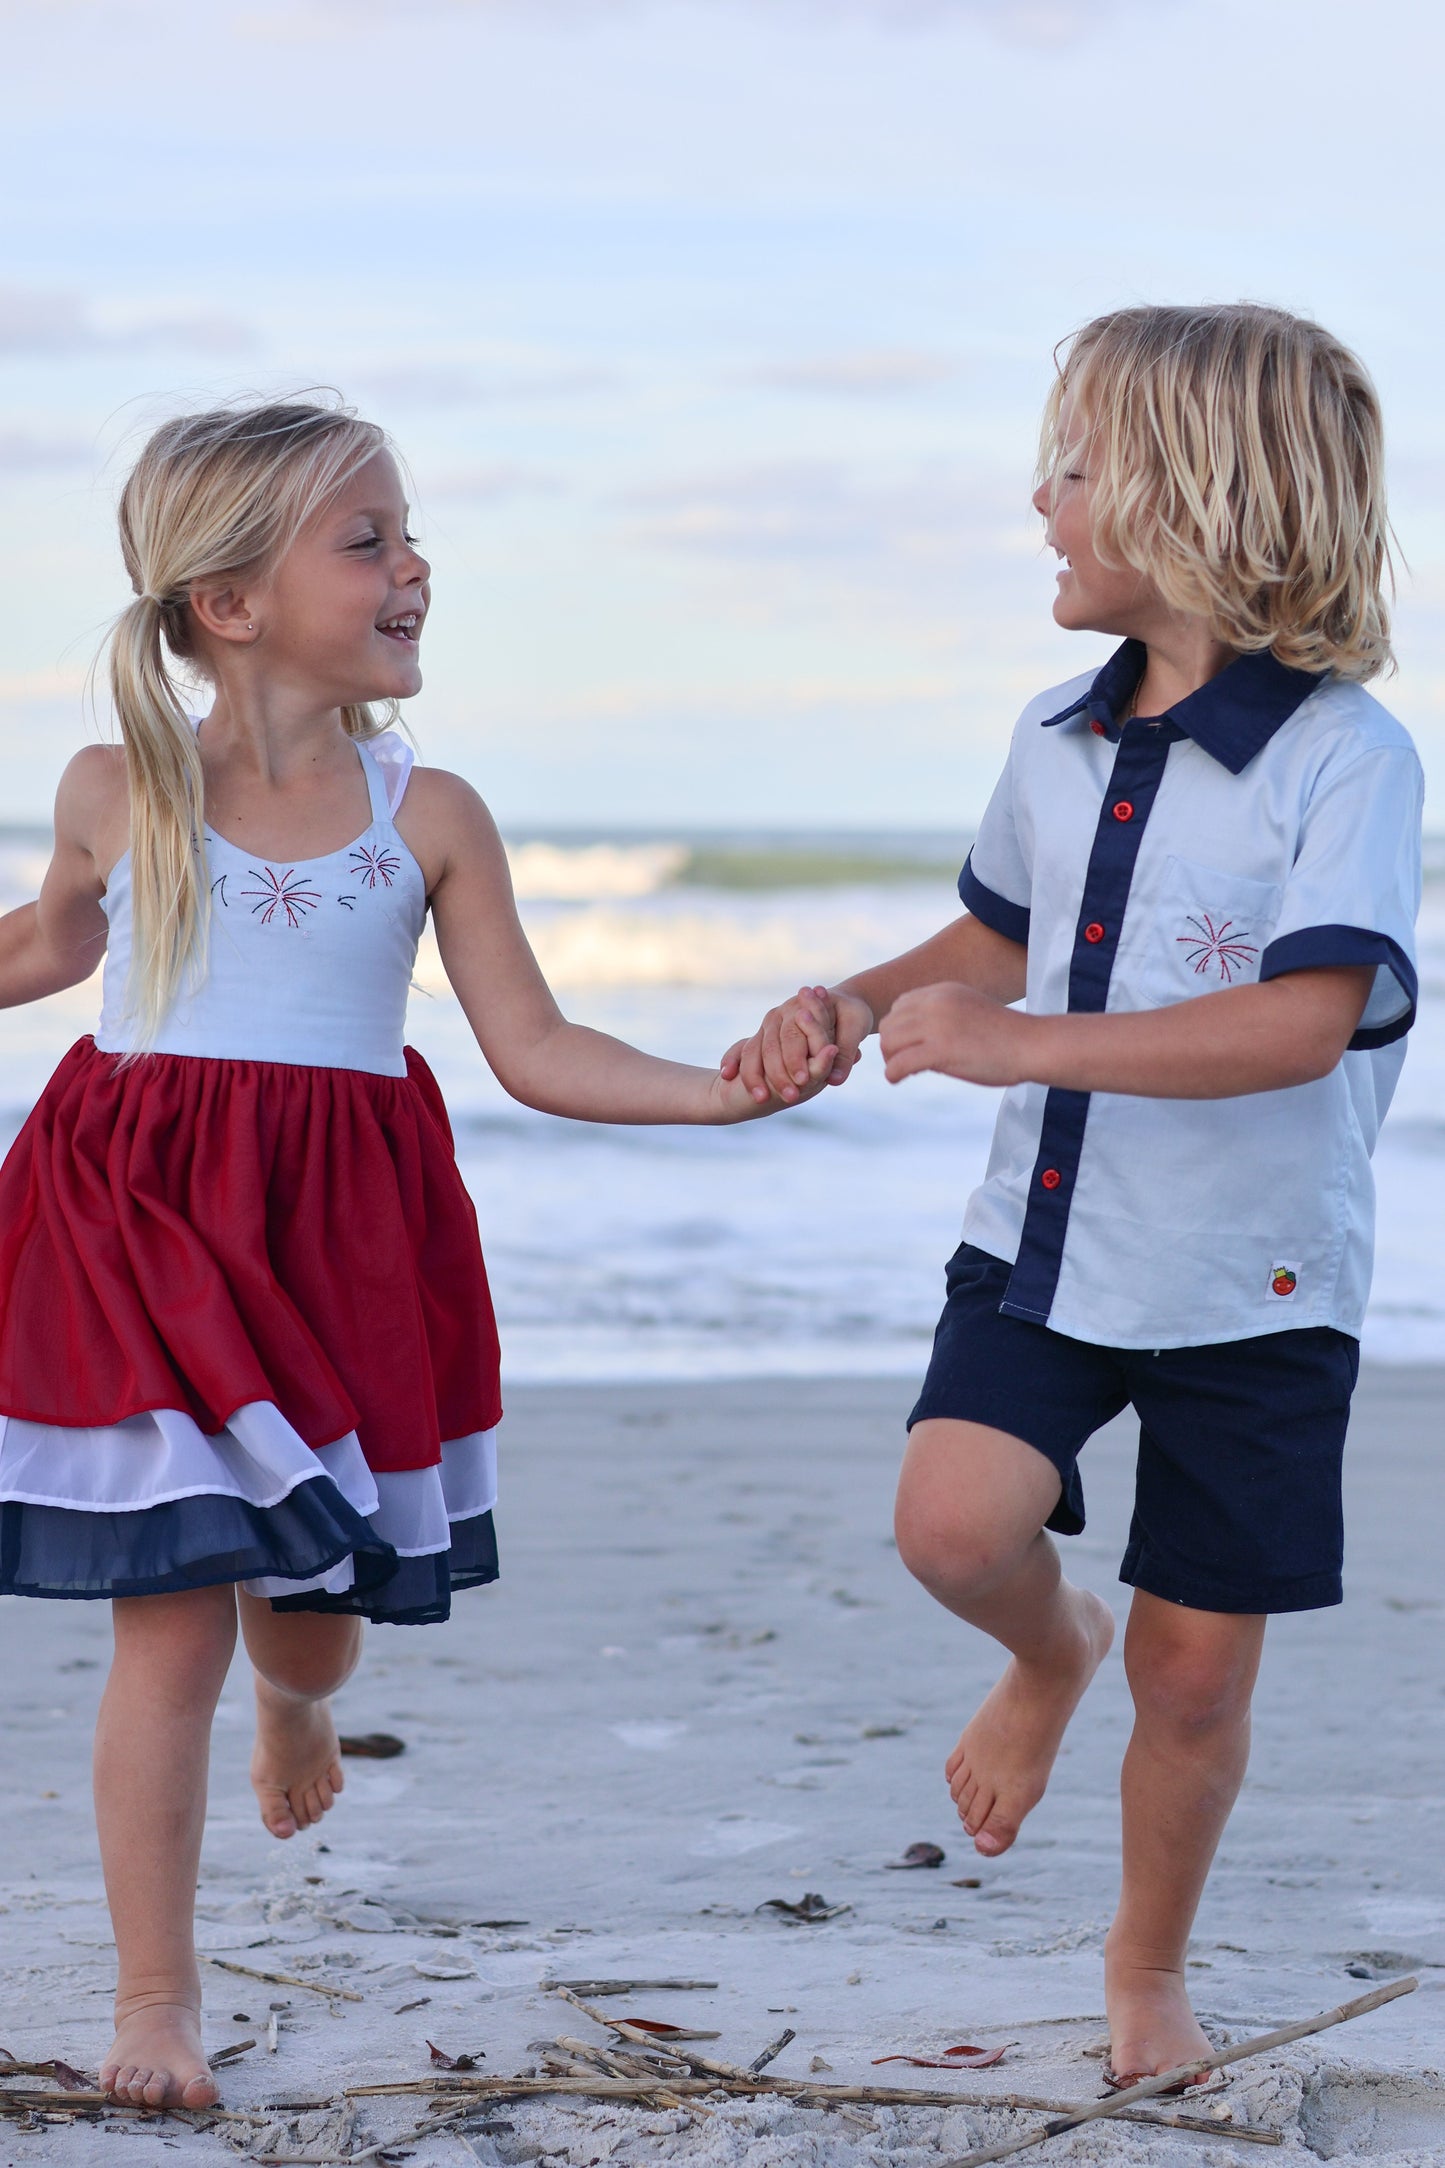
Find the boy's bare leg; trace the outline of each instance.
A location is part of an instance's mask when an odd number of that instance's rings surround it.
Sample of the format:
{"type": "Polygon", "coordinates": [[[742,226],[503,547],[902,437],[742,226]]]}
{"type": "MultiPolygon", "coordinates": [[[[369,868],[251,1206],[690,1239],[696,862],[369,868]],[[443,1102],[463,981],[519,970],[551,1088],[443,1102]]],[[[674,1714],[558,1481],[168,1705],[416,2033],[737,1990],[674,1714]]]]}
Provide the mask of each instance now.
{"type": "Polygon", "coordinates": [[[1126,1667],[1136,1710],[1135,1726],[1123,1766],[1123,1878],[1120,1905],[1106,1942],[1106,1990],[1113,2069],[1122,2074],[1153,2074],[1211,2049],[1190,2007],[1185,1972],[1188,1938],[1212,1859],[1245,1773],[1250,1741],[1250,1705],[1267,1623],[1263,1616],[1204,1612],[1169,1603],[1141,1591],[1135,1593],[1125,1640],[1126,1667]]]}
{"type": "Polygon", "coordinates": [[[282,1840],[315,1823],[329,1810],[344,1784],[337,1733],[329,1698],[355,1670],[363,1644],[360,1618],[320,1613],[277,1613],[266,1600],[237,1591],[245,1645],[255,1671],[257,1730],[250,1774],[265,1827],[282,1840]]]}
{"type": "Polygon", "coordinates": [[[97,1723],[94,1764],[97,1829],[119,1961],[115,2041],[101,2067],[100,2085],[131,2104],[207,2106],[220,2097],[204,2056],[200,2031],[201,1988],[194,1946],[194,1903],[205,1811],[211,1720],[235,1644],[235,1603],[230,1585],[200,1590],[117,1600],[113,1605],[115,1652],[97,1723]]]}
{"type": "Polygon", "coordinates": [[[962,1735],[945,1769],[962,1822],[981,1854],[997,1855],[1013,1844],[1023,1819],[1042,1797],[1068,1722],[1113,1639],[1113,1617],[1103,1601],[1063,1580],[1056,1548],[1042,1527],[1061,1494],[1059,1473],[1040,1451],[1002,1431],[955,1420],[929,1420],[914,1425],[900,1478],[895,1524],[900,1554],[908,1568],[946,1608],[1002,1643],[1013,1659],[962,1735]]]}

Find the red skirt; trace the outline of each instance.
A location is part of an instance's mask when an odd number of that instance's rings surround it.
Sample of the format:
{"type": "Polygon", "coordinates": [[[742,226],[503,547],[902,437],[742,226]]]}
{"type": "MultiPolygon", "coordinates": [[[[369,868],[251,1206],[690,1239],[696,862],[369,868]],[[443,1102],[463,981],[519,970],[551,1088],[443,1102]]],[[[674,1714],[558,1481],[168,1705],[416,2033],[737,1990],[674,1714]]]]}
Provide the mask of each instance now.
{"type": "MultiPolygon", "coordinates": [[[[0,1414],[17,1436],[25,1425],[100,1432],[158,1410],[213,1438],[240,1412],[264,1404],[313,1452],[351,1439],[374,1478],[442,1468],[445,1444],[491,1432],[500,1417],[497,1336],[473,1207],[459,1175],[442,1097],[424,1061],[408,1049],[406,1076],[156,1054],[123,1062],[85,1038],[65,1057],[0,1170],[0,1414]]],[[[242,1543],[236,1572],[209,1571],[206,1578],[316,1578],[319,1549],[337,1550],[338,1530],[323,1542],[313,1534],[291,1559],[242,1543]]],[[[13,1524],[0,1541],[0,1585],[35,1593],[111,1594],[193,1582],[111,1574],[109,1586],[32,1587],[5,1566],[17,1540],[13,1524]]],[[[27,1497],[41,1511],[35,1473],[46,1435],[27,1430],[27,1497]]],[[[368,1608],[334,1589],[289,1599],[315,1607],[368,1608]]],[[[366,1573],[376,1582],[388,1546],[378,1537],[366,1573]]]]}

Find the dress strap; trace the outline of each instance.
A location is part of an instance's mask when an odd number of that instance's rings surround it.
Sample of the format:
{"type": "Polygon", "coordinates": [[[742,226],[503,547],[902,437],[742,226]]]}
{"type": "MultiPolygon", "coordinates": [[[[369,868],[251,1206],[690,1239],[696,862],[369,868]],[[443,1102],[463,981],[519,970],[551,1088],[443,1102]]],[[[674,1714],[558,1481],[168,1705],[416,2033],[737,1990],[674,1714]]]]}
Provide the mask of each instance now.
{"type": "Polygon", "coordinates": [[[357,739],[355,744],[366,778],[373,820],[378,823],[389,823],[393,816],[386,783],[378,763],[365,743],[357,739]]]}

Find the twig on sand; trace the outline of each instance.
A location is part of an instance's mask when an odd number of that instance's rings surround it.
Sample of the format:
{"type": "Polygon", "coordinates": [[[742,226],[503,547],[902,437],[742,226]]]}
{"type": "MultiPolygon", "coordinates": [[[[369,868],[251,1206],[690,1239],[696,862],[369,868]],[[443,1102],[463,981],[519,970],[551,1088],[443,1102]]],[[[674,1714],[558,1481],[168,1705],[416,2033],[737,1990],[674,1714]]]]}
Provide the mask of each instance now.
{"type": "Polygon", "coordinates": [[[1328,2011],[1189,2062],[1053,2120],[1030,2133],[942,2164],[942,2168],[984,2168],[1085,2124],[1115,2116],[1119,2110],[1159,2096],[1197,2072],[1223,2068],[1309,2037],[1364,2015],[1418,1988],[1418,1979],[1412,1976],[1386,1984],[1366,1995],[1328,2011]]]}
{"type": "MultiPolygon", "coordinates": [[[[510,2078],[495,2074],[395,2082],[348,2088],[348,2097],[429,2093],[440,2100],[465,2096],[474,2110],[489,2102],[496,2103],[546,2097],[589,2099],[602,2103],[654,2104],[659,2086],[678,2096],[680,2105],[692,2106],[700,2096],[746,2099],[780,2098],[805,2107],[836,2108],[866,2106],[945,2108],[967,2107],[1042,2114],[1068,2114],[1072,2104],[1025,2095],[863,2085],[821,2085],[817,2082],[764,2075],[724,2081],[715,2077],[656,2073],[622,2079],[579,2075],[573,2062],[572,2073],[510,2078]]],[[[1124,2121],[1201,2131],[1270,2145],[1281,2143],[1280,2134],[1224,2119],[1125,2111],[1124,2121]]]]}
{"type": "Polygon", "coordinates": [[[362,2002],[365,1998],[358,1992],[301,1977],[256,1969],[211,1955],[203,1955],[203,1962],[222,1970],[262,1983],[302,1988],[328,1997],[355,2002],[362,2002]]]}
{"type": "Polygon", "coordinates": [[[782,2033],[761,2052],[748,2067],[750,2075],[760,2075],[796,2036],[795,2028],[785,2028],[782,2033]]]}
{"type": "Polygon", "coordinates": [[[564,1988],[579,1996],[602,1998],[640,1992],[715,1990],[719,1982],[680,1978],[654,1979],[545,1980],[541,1984],[545,1990],[552,1991],[564,1988]]]}

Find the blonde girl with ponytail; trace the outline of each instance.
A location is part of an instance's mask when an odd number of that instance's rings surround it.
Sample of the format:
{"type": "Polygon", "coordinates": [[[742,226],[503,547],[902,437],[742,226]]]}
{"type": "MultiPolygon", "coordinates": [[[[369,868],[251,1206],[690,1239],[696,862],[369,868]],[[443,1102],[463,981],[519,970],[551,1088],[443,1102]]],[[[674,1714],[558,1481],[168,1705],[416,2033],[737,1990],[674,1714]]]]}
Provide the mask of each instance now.
{"type": "MultiPolygon", "coordinates": [[[[57,793],[54,855],[37,902],[0,918],[0,1007],[37,999],[104,970],[100,1026],[67,1054],[0,1170],[0,1593],[112,1601],[116,1650],[96,1737],[96,1814],[118,1954],[117,2031],[100,2082],[130,2104],[206,2106],[219,2097],[204,2054],[193,1917],[212,1715],[240,1630],[254,1673],[258,1727],[251,1774],[265,1828],[283,1840],[319,1820],[343,1786],[330,1698],[359,1661],[363,1623],[444,1621],[453,1591],[494,1580],[498,1345],[478,1235],[435,1080],[403,1038],[407,988],[428,912],[452,986],[503,1086],[528,1105],[578,1119],[731,1124],[783,1104],[704,1070],[656,1059],[561,1016],[519,928],[500,838],[482,801],[460,777],[417,766],[392,722],[419,687],[431,573],[410,532],[399,470],[381,432],[334,399],[230,406],[173,420],[152,436],[122,490],[119,536],[133,594],[113,628],[109,673],[121,744],[80,751],[57,793]],[[212,695],[199,725],[186,705],[196,683],[212,695]]],[[[820,1089],[834,1058],[819,1052],[808,1089],[820,1089]]]]}

